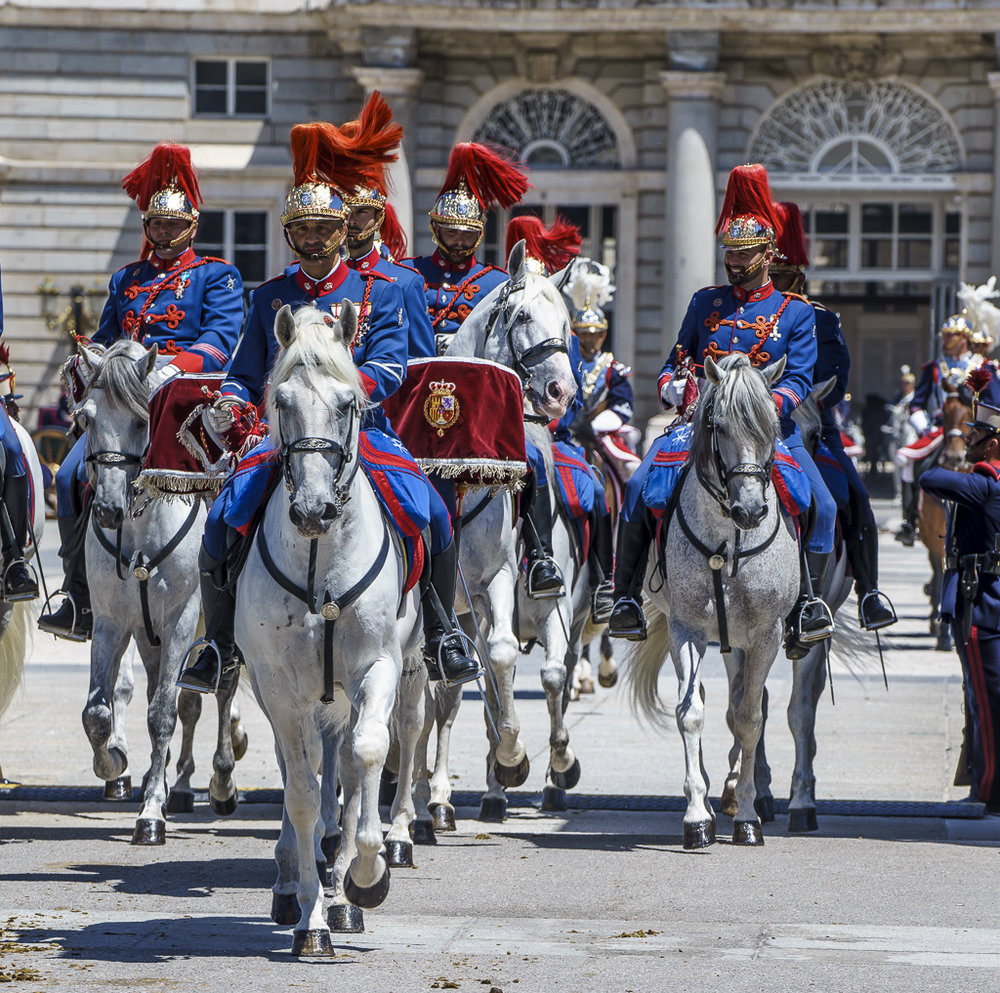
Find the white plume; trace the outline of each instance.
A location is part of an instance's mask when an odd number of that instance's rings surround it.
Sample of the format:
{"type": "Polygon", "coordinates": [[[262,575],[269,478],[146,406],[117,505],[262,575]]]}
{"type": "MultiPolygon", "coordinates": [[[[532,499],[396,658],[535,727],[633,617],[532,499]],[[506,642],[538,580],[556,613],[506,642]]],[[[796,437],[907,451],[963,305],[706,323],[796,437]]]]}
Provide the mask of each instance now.
{"type": "Polygon", "coordinates": [[[996,288],[997,276],[991,276],[987,283],[977,287],[972,284],[962,283],[957,295],[959,302],[967,314],[974,331],[985,332],[996,340],[1000,340],[1000,309],[989,301],[1000,296],[1000,290],[996,288]]]}
{"type": "Polygon", "coordinates": [[[588,305],[601,307],[610,300],[616,288],[611,281],[611,273],[608,267],[591,259],[579,258],[574,263],[572,272],[565,288],[565,292],[573,302],[575,309],[579,310],[588,305]]]}

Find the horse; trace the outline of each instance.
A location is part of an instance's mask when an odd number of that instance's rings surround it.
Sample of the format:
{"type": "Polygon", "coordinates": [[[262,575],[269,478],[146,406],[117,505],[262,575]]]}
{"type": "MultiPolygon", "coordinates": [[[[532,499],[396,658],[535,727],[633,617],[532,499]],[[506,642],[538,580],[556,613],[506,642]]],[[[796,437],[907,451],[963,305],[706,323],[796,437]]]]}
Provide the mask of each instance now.
{"type": "MultiPolygon", "coordinates": [[[[358,328],[357,311],[347,300],[332,328],[316,308],[280,309],[274,328],[280,346],[267,397],[267,418],[289,498],[272,492],[237,584],[235,635],[244,654],[253,691],[272,727],[284,790],[282,829],[274,852],[279,873],[273,888],[272,917],[288,924],[294,916],[293,899],[299,903],[292,955],[333,955],[330,931],[323,914],[323,890],[317,863],[324,863],[323,838],[337,826],[325,822],[317,771],[323,761],[324,796],[333,794],[332,749],[342,740],[339,768],[344,795],[342,836],[334,867],[334,902],[328,919],[335,927],[348,902],[358,907],[377,907],[388,895],[389,877],[378,810],[379,780],[389,746],[389,723],[402,674],[408,673],[417,690],[409,695],[422,702],[424,673],[418,591],[403,592],[406,572],[403,552],[366,475],[359,471],[359,425],[368,400],[349,350],[358,328]]],[[[412,813],[408,773],[401,769],[398,804],[410,806],[400,821],[408,826],[412,813]]]]}
{"type": "MultiPolygon", "coordinates": [[[[158,351],[123,339],[102,354],[80,345],[79,370],[87,385],[77,411],[87,427],[85,467],[94,495],[85,547],[94,618],[89,694],[81,719],[94,754],[94,773],[106,781],[105,795],[110,798],[131,798],[124,716],[133,692],[131,642],[138,648],[147,676],[147,725],[152,747],[150,767],[143,778],[141,808],[131,842],[136,845],[164,845],[168,789],[166,776],[170,742],[179,712],[174,682],[189,644],[194,641],[202,610],[198,586],[198,551],[206,514],[205,500],[196,494],[186,498],[136,500],[134,486],[149,439],[149,375],[156,363],[158,351]]],[[[214,811],[225,815],[234,812],[238,796],[232,778],[235,760],[232,749],[230,707],[236,686],[235,679],[219,697],[219,734],[209,792],[214,811]]],[[[191,809],[182,799],[179,809],[191,809]]]]}
{"type": "Polygon", "coordinates": [[[702,762],[701,739],[704,717],[700,667],[710,639],[720,641],[730,685],[727,718],[736,735],[740,755],[734,793],[737,807],[733,823],[733,844],[763,845],[763,835],[755,806],[754,761],[762,726],[762,701],[766,677],[781,645],[784,622],[798,595],[799,553],[792,525],[782,514],[770,480],[779,425],[770,387],[783,373],[785,358],[759,371],[754,368],[745,354],[733,352],[718,363],[706,355],[705,371],[709,386],[701,400],[692,428],[690,452],[672,499],[672,510],[661,528],[661,537],[650,550],[645,582],[649,637],[631,650],[628,671],[633,709],[662,725],[666,716],[656,683],[668,649],[678,677],[677,725],[684,742],[686,768],[683,848],[703,848],[715,842],[715,814],[707,800],[708,784],[702,762]]]}
{"type": "MultiPolygon", "coordinates": [[[[517,538],[512,500],[507,495],[487,496],[473,500],[467,510],[471,521],[462,527],[459,560],[464,583],[460,583],[454,609],[469,631],[484,647],[492,675],[486,679],[486,706],[492,716],[488,722],[487,788],[481,803],[480,820],[502,820],[506,810],[505,789],[523,785],[531,771],[515,706],[513,680],[519,645],[512,627],[518,571],[517,538]]],[[[526,417],[547,421],[563,416],[577,389],[568,358],[570,339],[569,315],[560,293],[550,280],[526,267],[524,242],[515,244],[506,263],[511,279],[488,294],[470,313],[447,347],[447,356],[486,358],[515,370],[524,387],[526,417]]],[[[435,702],[437,741],[434,768],[429,787],[430,832],[422,836],[433,837],[433,830],[455,830],[448,757],[451,730],[461,699],[461,687],[438,686],[435,702]]],[[[545,691],[555,699],[565,678],[564,658],[560,657],[545,691]]],[[[549,755],[553,770],[562,771],[576,761],[558,748],[549,755]]],[[[537,605],[549,613],[555,611],[555,599],[537,605]]],[[[552,709],[553,729],[561,722],[552,709]]],[[[425,789],[418,779],[418,792],[425,789]]]]}
{"type": "MultiPolygon", "coordinates": [[[[12,602],[0,602],[0,719],[7,712],[22,681],[31,625],[31,607],[27,601],[12,602]]],[[[33,521],[29,542],[25,549],[25,558],[37,557],[36,543],[41,541],[44,530],[45,515],[44,486],[39,457],[28,432],[12,417],[9,422],[18,437],[24,454],[25,467],[30,477],[30,496],[32,504],[29,520],[33,521]]],[[[0,477],[6,469],[4,451],[0,447],[0,477]]],[[[0,767],[0,784],[7,782],[0,767]]]]}

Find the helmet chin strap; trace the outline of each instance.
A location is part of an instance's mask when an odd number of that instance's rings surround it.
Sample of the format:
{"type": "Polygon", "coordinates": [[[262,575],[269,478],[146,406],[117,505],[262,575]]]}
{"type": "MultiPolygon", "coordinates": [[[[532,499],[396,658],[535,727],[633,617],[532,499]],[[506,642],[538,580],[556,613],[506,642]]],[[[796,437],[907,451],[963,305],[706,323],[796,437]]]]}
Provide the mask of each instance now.
{"type": "Polygon", "coordinates": [[[367,240],[376,236],[384,218],[384,209],[377,212],[373,218],[365,228],[360,232],[354,235],[348,234],[347,239],[349,246],[358,243],[362,243],[367,240]]]}
{"type": "Polygon", "coordinates": [[[197,225],[197,220],[191,220],[187,228],[179,235],[168,243],[163,244],[153,241],[149,234],[149,226],[150,217],[143,221],[144,238],[154,251],[161,249],[171,250],[184,243],[193,239],[194,231],[197,225]]]}
{"type": "Polygon", "coordinates": [[[765,252],[762,251],[759,258],[754,262],[742,269],[729,266],[728,264],[724,265],[728,278],[731,284],[740,285],[753,278],[759,273],[765,263],[765,252]]]}
{"type": "Polygon", "coordinates": [[[283,235],[288,246],[299,259],[314,261],[329,257],[335,253],[338,253],[346,238],[346,227],[342,226],[329,239],[322,250],[316,253],[306,253],[300,250],[293,242],[287,228],[283,226],[283,235]]]}
{"type": "Polygon", "coordinates": [[[482,240],[484,231],[480,228],[478,237],[474,245],[470,248],[452,249],[445,246],[439,238],[438,229],[438,222],[430,221],[430,230],[434,241],[438,248],[444,253],[447,258],[460,261],[474,255],[482,240]]]}

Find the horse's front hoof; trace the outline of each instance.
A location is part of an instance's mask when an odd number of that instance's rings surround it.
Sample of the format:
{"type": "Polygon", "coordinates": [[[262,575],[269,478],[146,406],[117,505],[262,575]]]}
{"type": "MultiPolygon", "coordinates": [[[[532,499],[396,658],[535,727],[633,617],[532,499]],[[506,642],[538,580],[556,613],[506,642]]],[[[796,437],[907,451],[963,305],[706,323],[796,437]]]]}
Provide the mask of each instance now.
{"type": "Polygon", "coordinates": [[[338,833],[334,835],[329,835],[322,838],[321,843],[321,850],[328,864],[332,865],[336,860],[340,852],[342,835],[338,833]]]}
{"type": "Polygon", "coordinates": [[[385,842],[387,864],[391,868],[413,868],[413,848],[410,842],[394,840],[385,842]]]}
{"type": "Polygon", "coordinates": [[[688,850],[695,850],[708,847],[716,842],[715,823],[713,819],[697,823],[684,823],[683,849],[688,850]]]}
{"type": "Polygon", "coordinates": [[[133,797],[133,792],[131,778],[130,776],[123,776],[116,779],[105,782],[104,792],[103,796],[105,800],[120,801],[130,801],[133,797]]]}
{"type": "Polygon", "coordinates": [[[435,826],[433,822],[417,820],[411,825],[413,842],[418,845],[436,845],[437,841],[435,831],[435,826]]]}
{"type": "Polygon", "coordinates": [[[167,802],[165,806],[165,811],[171,814],[192,813],[194,809],[194,796],[192,792],[186,791],[173,790],[169,793],[167,802]]]}
{"type": "Polygon", "coordinates": [[[429,804],[429,809],[432,819],[432,826],[434,831],[443,832],[452,832],[456,831],[456,827],[454,810],[451,806],[440,803],[429,804]]]}
{"type": "Polygon", "coordinates": [[[719,810],[724,815],[730,817],[735,817],[738,811],[738,804],[735,794],[735,789],[728,785],[724,787],[720,802],[719,810]]]}
{"type": "Polygon", "coordinates": [[[604,688],[612,688],[617,684],[619,675],[617,670],[613,670],[606,674],[599,671],[598,676],[599,685],[604,688]]]}
{"type": "Polygon", "coordinates": [[[300,907],[295,894],[280,894],[274,893],[272,896],[271,919],[278,926],[291,926],[297,924],[301,915],[300,907]]]}
{"type": "Polygon", "coordinates": [[[363,933],[365,928],[362,908],[350,904],[333,904],[328,908],[327,919],[330,930],[337,933],[363,933]]]}
{"type": "Polygon", "coordinates": [[[235,812],[238,806],[239,800],[238,790],[234,790],[233,794],[229,797],[225,799],[218,799],[210,793],[209,798],[211,808],[216,815],[223,817],[229,816],[235,812]]]}
{"type": "Polygon", "coordinates": [[[507,813],[507,800],[503,797],[496,797],[484,796],[482,800],[478,820],[493,823],[501,823],[506,819],[507,813]]]}
{"type": "Polygon", "coordinates": [[[581,775],[581,768],[579,760],[575,759],[572,765],[564,771],[560,772],[550,769],[549,773],[549,777],[553,785],[562,790],[569,790],[574,788],[579,782],[581,775]]]}
{"type": "Polygon", "coordinates": [[[165,844],[165,821],[153,818],[139,818],[136,823],[131,844],[141,846],[159,846],[165,844]]]}
{"type": "Polygon", "coordinates": [[[590,695],[595,693],[595,685],[593,679],[589,677],[585,677],[580,679],[578,695],[590,695]]]}
{"type": "Polygon", "coordinates": [[[557,812],[566,811],[568,807],[565,790],[557,787],[547,785],[543,788],[541,804],[541,810],[549,812],[557,812]]]}
{"type": "Polygon", "coordinates": [[[761,846],[765,843],[760,823],[756,821],[735,821],[733,827],[733,844],[743,846],[761,846]]]}
{"type": "Polygon", "coordinates": [[[298,957],[333,957],[335,953],[330,932],[326,929],[316,929],[310,930],[294,931],[291,955],[298,957]]]}
{"type": "Polygon", "coordinates": [[[758,795],[755,799],[754,805],[755,811],[763,824],[775,821],[775,804],[773,796],[762,796],[758,795]]]}
{"type": "Polygon", "coordinates": [[[344,881],[344,894],[349,902],[361,908],[370,909],[377,907],[385,900],[389,892],[390,880],[390,872],[387,864],[386,870],[381,879],[369,887],[362,887],[355,884],[348,869],[344,881]]]}
{"type": "Polygon", "coordinates": [[[791,833],[801,833],[814,832],[818,830],[818,822],[815,808],[809,807],[804,808],[790,808],[788,812],[788,831],[791,833]]]}
{"type": "Polygon", "coordinates": [[[395,800],[398,784],[398,778],[387,770],[383,769],[380,780],[379,787],[379,797],[378,802],[380,806],[391,806],[395,800]]]}
{"type": "Polygon", "coordinates": [[[523,758],[517,765],[512,767],[503,765],[498,762],[494,763],[494,774],[499,784],[506,789],[519,787],[525,783],[530,773],[530,762],[526,753],[523,758]]]}

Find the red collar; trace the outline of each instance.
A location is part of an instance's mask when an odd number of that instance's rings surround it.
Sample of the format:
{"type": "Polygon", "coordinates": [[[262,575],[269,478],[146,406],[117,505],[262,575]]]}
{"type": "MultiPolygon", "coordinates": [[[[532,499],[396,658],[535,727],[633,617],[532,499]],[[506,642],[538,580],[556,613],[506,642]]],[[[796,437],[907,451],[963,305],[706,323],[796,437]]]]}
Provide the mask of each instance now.
{"type": "Polygon", "coordinates": [[[152,268],[157,272],[164,271],[168,271],[186,266],[193,262],[198,257],[190,246],[180,255],[174,259],[168,260],[164,260],[154,253],[149,256],[148,261],[152,268]]]}
{"type": "Polygon", "coordinates": [[[1000,481],[1000,462],[992,462],[982,461],[974,464],[973,471],[990,477],[995,481],[1000,481]]]}
{"type": "Polygon", "coordinates": [[[770,280],[762,286],[748,291],[737,285],[732,286],[734,295],[738,301],[742,303],[759,301],[767,298],[775,292],[773,284],[770,280]]]}
{"type": "Polygon", "coordinates": [[[457,262],[452,262],[444,258],[439,249],[436,249],[431,258],[437,266],[443,270],[447,270],[451,272],[464,272],[473,268],[476,264],[475,255],[472,255],[461,261],[457,262]]]}
{"type": "Polygon", "coordinates": [[[367,271],[375,268],[377,264],[382,258],[377,248],[373,245],[371,250],[365,257],[358,259],[354,259],[349,257],[344,260],[350,269],[358,271],[367,271]]]}
{"type": "Polygon", "coordinates": [[[343,283],[351,270],[348,266],[344,265],[338,259],[337,264],[329,274],[317,283],[299,267],[295,274],[295,279],[300,288],[314,298],[322,296],[335,290],[343,283]]]}

